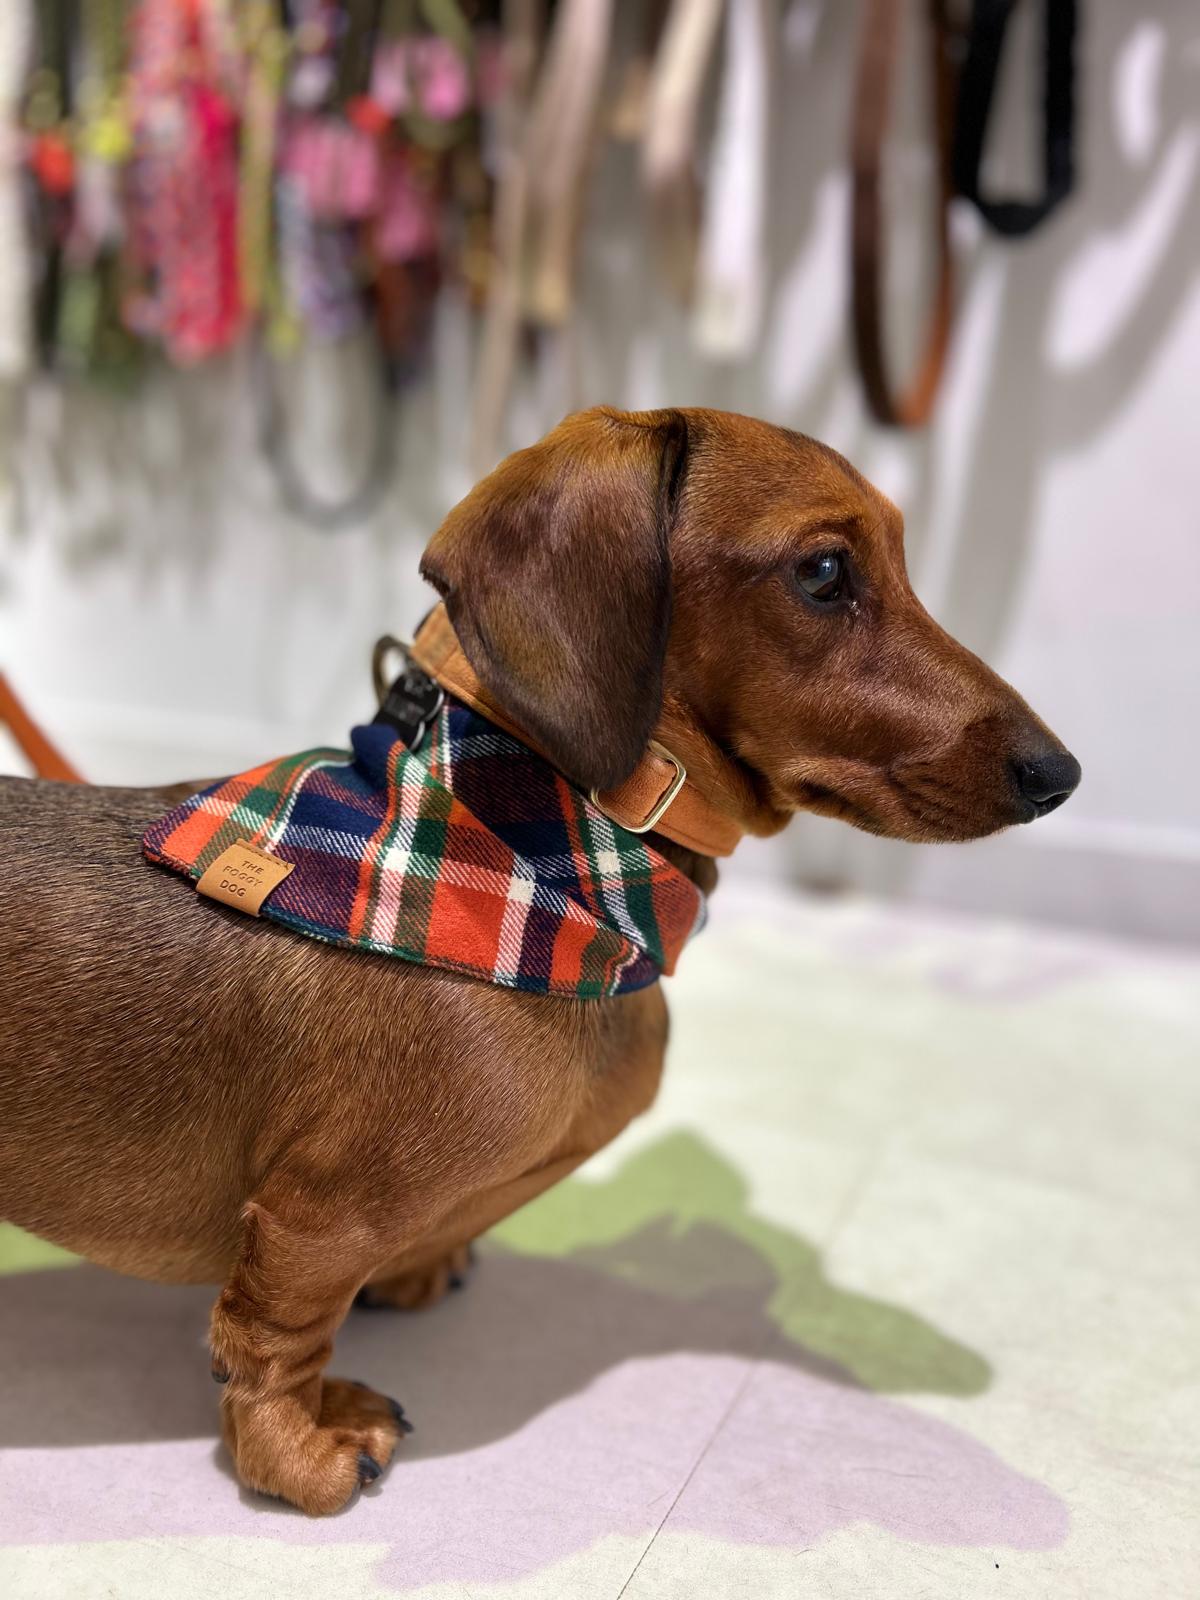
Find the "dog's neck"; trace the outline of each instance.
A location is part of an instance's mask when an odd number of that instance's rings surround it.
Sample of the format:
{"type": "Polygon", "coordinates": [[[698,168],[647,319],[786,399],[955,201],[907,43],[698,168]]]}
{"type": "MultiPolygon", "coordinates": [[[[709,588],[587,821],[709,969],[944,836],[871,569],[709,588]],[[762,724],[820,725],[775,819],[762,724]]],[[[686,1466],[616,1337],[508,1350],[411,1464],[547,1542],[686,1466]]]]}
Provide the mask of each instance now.
{"type": "MultiPolygon", "coordinates": [[[[591,797],[613,821],[636,832],[646,831],[659,850],[707,894],[716,881],[715,858],[730,855],[744,833],[774,833],[785,819],[762,805],[746,775],[695,723],[682,706],[667,697],[652,742],[632,775],[616,788],[591,797]]],[[[436,606],[419,629],[412,652],[417,663],[447,691],[544,756],[537,742],[487,690],[461,647],[443,605],[436,606]]]]}

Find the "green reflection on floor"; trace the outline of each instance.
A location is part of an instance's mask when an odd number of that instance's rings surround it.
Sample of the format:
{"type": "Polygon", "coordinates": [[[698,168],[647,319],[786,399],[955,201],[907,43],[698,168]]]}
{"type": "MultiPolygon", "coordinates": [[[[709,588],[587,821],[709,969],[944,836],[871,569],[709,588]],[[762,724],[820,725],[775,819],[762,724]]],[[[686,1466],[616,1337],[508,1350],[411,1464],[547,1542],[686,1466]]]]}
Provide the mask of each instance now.
{"type": "MultiPolygon", "coordinates": [[[[808,1353],[830,1359],[865,1386],[880,1392],[929,1392],[968,1396],[986,1389],[991,1374],[987,1361],[908,1310],[837,1286],[824,1275],[820,1252],[801,1236],[749,1210],[747,1186],[735,1167],[693,1134],[676,1131],[634,1155],[608,1180],[568,1179],[500,1225],[490,1237],[504,1247],[526,1255],[572,1256],[596,1270],[684,1300],[713,1290],[740,1287],[763,1296],[765,1314],[784,1337],[808,1353]]],[[[0,1224],[0,1274],[69,1266],[78,1258],[6,1224],[0,1224]]]]}
{"type": "Polygon", "coordinates": [[[0,1275],[77,1264],[78,1258],[57,1246],[41,1240],[8,1224],[0,1223],[0,1275]]]}
{"type": "Polygon", "coordinates": [[[982,1357],[905,1309],[837,1286],[824,1275],[820,1252],[803,1237],[750,1211],[746,1185],[737,1169],[703,1141],[688,1132],[672,1133],[631,1157],[613,1177],[600,1182],[569,1179],[494,1229],[492,1238],[519,1253],[575,1257],[619,1277],[636,1279],[653,1260],[654,1281],[644,1286],[683,1298],[751,1279],[764,1283],[767,1315],[785,1337],[808,1352],[832,1360],[873,1391],[972,1395],[987,1388],[992,1370],[982,1357]],[[677,1245],[673,1252],[636,1250],[631,1244],[650,1229],[667,1229],[677,1245]]]}

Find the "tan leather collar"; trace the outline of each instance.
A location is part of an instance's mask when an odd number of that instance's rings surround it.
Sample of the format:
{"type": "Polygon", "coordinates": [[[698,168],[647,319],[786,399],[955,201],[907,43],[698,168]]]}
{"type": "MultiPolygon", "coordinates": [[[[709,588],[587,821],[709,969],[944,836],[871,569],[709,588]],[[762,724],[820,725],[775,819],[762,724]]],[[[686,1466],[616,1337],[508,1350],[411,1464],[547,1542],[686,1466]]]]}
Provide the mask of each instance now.
{"type": "MultiPolygon", "coordinates": [[[[616,822],[634,832],[653,831],[703,856],[721,857],[730,855],[744,832],[737,819],[715,804],[686,773],[680,782],[680,773],[686,769],[688,752],[665,742],[652,741],[631,776],[616,788],[591,796],[597,805],[616,822]]],[[[412,649],[415,660],[453,695],[545,757],[545,752],[491,697],[464,653],[442,604],[437,605],[419,629],[412,649]]]]}

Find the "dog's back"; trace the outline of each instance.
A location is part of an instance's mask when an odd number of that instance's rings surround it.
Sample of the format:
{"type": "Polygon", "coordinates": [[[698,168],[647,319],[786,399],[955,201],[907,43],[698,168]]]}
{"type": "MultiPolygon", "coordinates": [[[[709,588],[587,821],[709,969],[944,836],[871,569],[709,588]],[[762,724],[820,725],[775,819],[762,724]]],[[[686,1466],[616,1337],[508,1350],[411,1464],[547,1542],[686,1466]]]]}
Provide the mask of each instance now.
{"type": "MultiPolygon", "coordinates": [[[[212,1072],[224,1019],[241,1011],[238,952],[222,919],[213,917],[205,940],[187,933],[196,909],[186,886],[149,869],[140,854],[140,834],[176,797],[175,790],[123,789],[0,778],[0,965],[5,981],[0,1016],[0,1216],[110,1264],[163,1276],[162,1235],[180,1241],[211,1233],[223,1209],[241,1154],[218,1139],[204,1140],[204,1126],[238,1128],[247,1108],[231,1102],[254,1090],[253,1076],[212,1072]],[[199,987],[214,996],[209,1015],[182,1000],[199,987]],[[199,1171],[187,1152],[206,1147],[215,1162],[199,1171]],[[147,1229],[155,1238],[143,1261],[138,1237],[147,1229]],[[232,1169],[221,1183],[222,1160],[232,1169]]],[[[168,1276],[208,1276],[190,1246],[169,1250],[168,1276]]],[[[241,948],[263,930],[241,929],[241,948]]],[[[223,1229],[235,1233],[237,1211],[223,1229]]]]}
{"type": "Polygon", "coordinates": [[[0,1216],[119,1270],[163,1280],[220,1281],[236,1248],[242,1205],[280,1149],[311,1139],[313,1171],[380,1168],[427,1172],[434,1188],[442,1167],[459,1164],[463,1189],[491,1184],[496,1151],[517,1169],[556,1148],[578,1117],[601,1143],[654,1093],[665,1023],[657,990],[617,1009],[521,995],[401,961],[332,948],[201,899],[185,879],[147,864],[139,846],[144,827],[194,788],[123,789],[0,778],[0,1172],[0,1216]],[[592,1073],[598,1056],[628,1063],[630,1080],[602,1093],[592,1073]]]}

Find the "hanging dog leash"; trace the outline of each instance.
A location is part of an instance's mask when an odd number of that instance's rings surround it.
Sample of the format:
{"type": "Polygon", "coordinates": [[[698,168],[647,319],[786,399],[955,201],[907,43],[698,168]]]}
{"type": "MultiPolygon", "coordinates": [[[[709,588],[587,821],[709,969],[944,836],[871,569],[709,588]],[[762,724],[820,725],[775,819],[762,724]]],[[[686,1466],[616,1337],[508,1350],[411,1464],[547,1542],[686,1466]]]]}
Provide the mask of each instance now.
{"type": "Polygon", "coordinates": [[[1001,56],[1016,0],[974,0],[960,68],[956,65],[958,41],[950,25],[948,0],[927,0],[938,191],[935,222],[936,280],[915,377],[899,392],[890,380],[882,306],[884,271],[884,210],[881,193],[882,156],[899,48],[901,0],[868,0],[865,10],[853,120],[852,294],[855,353],[870,409],[879,422],[900,427],[920,426],[930,416],[947,354],[952,318],[954,279],[948,212],[955,194],[970,201],[995,232],[1012,237],[1028,234],[1051,215],[1073,189],[1075,104],[1074,71],[1077,0],[1044,0],[1042,11],[1044,55],[1044,176],[1041,196],[1027,200],[985,195],[980,173],[1001,56]]]}
{"type": "Polygon", "coordinates": [[[27,0],[10,0],[0,11],[0,384],[6,385],[22,378],[30,365],[32,342],[29,324],[30,262],[24,215],[26,200],[22,168],[22,150],[16,127],[25,67],[31,39],[31,15],[27,0]]]}
{"type": "Polygon", "coordinates": [[[689,304],[693,297],[702,208],[696,153],[706,80],[718,48],[723,9],[722,0],[674,0],[667,15],[647,91],[647,106],[642,157],[642,183],[650,203],[648,219],[664,278],[678,299],[689,304]]]}
{"type": "Polygon", "coordinates": [[[469,456],[477,473],[489,471],[500,454],[505,406],[514,381],[522,332],[530,328],[551,336],[556,353],[570,366],[569,334],[575,305],[586,178],[596,153],[601,107],[615,14],[612,0],[565,0],[553,11],[543,43],[541,9],[530,0],[505,9],[505,30],[512,70],[500,123],[494,271],[489,289],[472,404],[469,456]]]}
{"type": "Polygon", "coordinates": [[[774,58],[779,21],[775,0],[750,0],[745,4],[727,7],[725,18],[724,62],[719,89],[706,205],[699,223],[692,322],[695,345],[708,357],[720,360],[744,360],[752,354],[760,333],[767,288],[767,226],[769,211],[770,139],[774,58]]]}
{"type": "Polygon", "coordinates": [[[889,376],[882,305],[884,272],[882,177],[883,149],[899,52],[901,0],[868,0],[864,14],[853,119],[852,282],[853,328],[857,360],[871,411],[881,423],[910,428],[924,423],[931,413],[947,352],[952,319],[953,271],[949,229],[951,138],[954,117],[955,75],[946,0],[927,0],[936,162],[935,237],[937,276],[916,373],[905,389],[897,391],[889,376]]]}
{"type": "Polygon", "coordinates": [[[385,354],[377,343],[372,343],[373,363],[378,366],[379,379],[369,407],[371,434],[361,479],[339,498],[322,498],[304,475],[295,450],[278,387],[273,359],[262,338],[256,341],[251,360],[251,385],[256,407],[261,451],[273,470],[280,499],[287,510],[313,528],[330,533],[357,526],[378,507],[390,485],[395,454],[398,410],[395,404],[396,384],[385,354]]]}
{"type": "Polygon", "coordinates": [[[64,782],[78,783],[83,781],[80,774],[56,748],[32,719],[3,675],[0,673],[0,726],[6,726],[32,768],[36,777],[64,782]]]}
{"type": "Polygon", "coordinates": [[[1076,0],[1044,0],[1042,14],[1044,58],[1043,103],[1043,192],[1038,199],[989,198],[981,191],[980,172],[1001,54],[1017,0],[974,0],[959,88],[953,155],[953,173],[956,191],[972,203],[995,232],[1012,237],[1027,235],[1045,221],[1071,192],[1074,182],[1074,161],[1076,0]]]}

